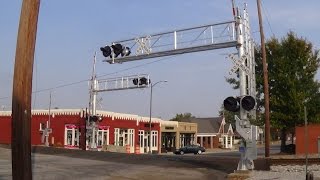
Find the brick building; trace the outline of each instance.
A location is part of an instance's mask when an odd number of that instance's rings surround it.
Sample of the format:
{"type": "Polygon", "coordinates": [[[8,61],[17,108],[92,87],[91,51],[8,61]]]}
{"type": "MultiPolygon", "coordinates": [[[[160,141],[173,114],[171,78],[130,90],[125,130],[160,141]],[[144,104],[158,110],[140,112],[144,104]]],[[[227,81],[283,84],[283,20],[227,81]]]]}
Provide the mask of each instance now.
{"type": "MultiPolygon", "coordinates": [[[[150,124],[149,125],[150,118],[131,114],[118,113],[106,111],[99,111],[95,112],[102,118],[97,123],[96,130],[94,136],[95,142],[90,142],[92,133],[86,126],[86,119],[84,110],[80,109],[52,109],[50,115],[51,113],[50,119],[48,110],[32,110],[31,125],[31,141],[32,145],[43,145],[45,139],[44,132],[49,123],[52,130],[48,137],[48,141],[50,146],[62,147],[74,149],[84,148],[89,149],[89,146],[92,145],[99,150],[108,146],[114,151],[117,149],[124,149],[128,152],[133,153],[144,153],[149,152],[150,124]]],[[[196,143],[196,139],[197,125],[193,123],[182,123],[166,121],[156,118],[151,118],[151,151],[157,152],[161,152],[161,147],[165,145],[160,141],[167,139],[168,128],[174,128],[169,130],[175,137],[173,149],[192,143],[196,143]],[[161,128],[164,131],[162,136],[161,128]]],[[[0,144],[11,144],[11,111],[0,111],[0,144]]],[[[163,143],[168,143],[167,141],[163,143]]]]}
{"type": "MultiPolygon", "coordinates": [[[[320,153],[320,124],[311,124],[313,125],[308,125],[308,134],[307,132],[308,138],[308,153],[311,154],[315,154],[320,153]]],[[[303,126],[299,126],[295,128],[296,142],[295,140],[296,146],[296,154],[304,154],[305,152],[305,127],[303,126]]]]}
{"type": "MultiPolygon", "coordinates": [[[[106,111],[96,111],[102,118],[97,127],[96,140],[94,143],[96,147],[101,149],[103,145],[130,146],[130,152],[133,153],[136,146],[139,146],[141,153],[148,151],[149,145],[149,118],[136,115],[110,112],[106,111]]],[[[49,135],[49,145],[68,148],[74,148],[76,149],[87,144],[93,143],[84,140],[85,136],[80,136],[86,132],[85,125],[86,119],[83,110],[67,109],[56,109],[51,110],[50,125],[52,131],[49,135]]],[[[31,141],[32,145],[40,145],[44,144],[44,138],[43,133],[48,123],[49,115],[47,110],[32,110],[31,135],[31,141]]],[[[11,144],[11,111],[0,111],[0,143],[5,144],[11,144]]],[[[160,119],[152,118],[152,125],[151,130],[152,136],[151,144],[152,142],[151,150],[155,151],[159,151],[160,131],[160,119]]]]}

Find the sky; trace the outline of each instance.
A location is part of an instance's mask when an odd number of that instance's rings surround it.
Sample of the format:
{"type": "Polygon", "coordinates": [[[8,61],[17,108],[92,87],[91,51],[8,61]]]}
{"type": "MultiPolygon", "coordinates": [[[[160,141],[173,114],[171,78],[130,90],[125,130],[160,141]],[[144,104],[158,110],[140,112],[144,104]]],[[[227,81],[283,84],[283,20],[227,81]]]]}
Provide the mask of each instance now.
{"type": "MultiPolygon", "coordinates": [[[[99,49],[103,46],[114,41],[137,37],[143,35],[228,21],[232,19],[231,0],[174,0],[151,1],[147,0],[131,1],[127,0],[119,1],[94,0],[90,1],[60,0],[48,1],[42,0],[39,15],[36,48],[33,71],[33,89],[32,104],[32,109],[49,109],[49,93],[53,94],[51,107],[78,109],[88,107],[89,97],[89,88],[88,84],[92,71],[93,54],[97,51],[97,76],[102,79],[140,74],[149,74],[153,82],[168,80],[153,87],[152,116],[164,119],[171,119],[178,113],[184,113],[188,112],[197,117],[216,117],[225,97],[239,95],[239,90],[233,90],[224,77],[230,77],[229,72],[232,67],[231,61],[226,59],[227,54],[236,52],[235,48],[208,51],[130,62],[119,64],[110,64],[102,61],[104,58],[99,49]]],[[[320,48],[320,27],[318,23],[320,16],[318,9],[320,1],[316,0],[301,1],[297,0],[269,1],[263,0],[262,3],[264,32],[267,39],[274,35],[278,38],[282,38],[289,31],[293,31],[299,36],[304,37],[314,44],[315,48],[320,48]]],[[[22,0],[0,0],[0,109],[5,110],[11,110],[11,101],[17,34],[22,0]]],[[[111,91],[98,94],[99,102],[96,109],[123,113],[136,114],[142,116],[149,116],[150,88],[117,91],[111,91]]],[[[247,2],[253,36],[256,43],[260,45],[260,38],[257,13],[256,1],[234,0],[241,10],[247,2]]],[[[316,79],[320,80],[320,73],[318,72],[316,79]]]]}

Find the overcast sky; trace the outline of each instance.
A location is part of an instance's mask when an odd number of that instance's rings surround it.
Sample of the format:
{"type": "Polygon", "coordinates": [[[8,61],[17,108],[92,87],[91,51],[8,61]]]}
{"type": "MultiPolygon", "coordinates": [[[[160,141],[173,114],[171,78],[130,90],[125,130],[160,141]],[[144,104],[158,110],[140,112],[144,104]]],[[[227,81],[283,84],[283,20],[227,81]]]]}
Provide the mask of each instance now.
{"type": "MultiPolygon", "coordinates": [[[[230,77],[229,72],[232,66],[231,62],[225,58],[228,53],[237,52],[234,48],[201,52],[163,58],[158,58],[112,65],[104,62],[99,47],[114,41],[160,32],[232,20],[231,0],[169,0],[153,1],[149,0],[131,1],[127,0],[117,1],[93,0],[89,1],[79,0],[59,0],[49,1],[42,0],[39,17],[33,80],[33,91],[41,91],[33,94],[32,109],[49,109],[49,91],[42,91],[44,89],[52,88],[52,107],[67,108],[83,108],[88,107],[89,94],[87,81],[90,77],[94,52],[97,51],[97,75],[106,78],[118,77],[143,73],[149,74],[153,82],[164,80],[169,82],[159,84],[153,88],[153,116],[168,119],[173,118],[175,114],[189,112],[198,117],[211,117],[216,116],[224,99],[229,96],[236,96],[240,92],[232,90],[231,86],[225,82],[225,77],[230,77]],[[75,84],[61,88],[54,88],[71,83],[75,84]],[[138,68],[130,68],[138,65],[142,65],[138,68]]],[[[270,1],[262,0],[263,10],[264,30],[267,39],[274,35],[279,38],[283,37],[287,32],[291,30],[312,42],[316,48],[320,48],[319,0],[310,0],[306,1],[296,0],[270,1]]],[[[0,0],[0,109],[11,110],[11,99],[14,64],[18,26],[22,0],[0,0]]],[[[103,100],[98,104],[98,109],[123,113],[137,114],[143,116],[149,116],[150,89],[138,89],[100,93],[98,98],[103,100]]],[[[248,7],[251,23],[251,28],[256,42],[260,44],[256,1],[248,1],[248,7]]],[[[244,0],[236,0],[236,4],[243,9],[244,0]]],[[[316,77],[320,81],[320,72],[316,77]]]]}

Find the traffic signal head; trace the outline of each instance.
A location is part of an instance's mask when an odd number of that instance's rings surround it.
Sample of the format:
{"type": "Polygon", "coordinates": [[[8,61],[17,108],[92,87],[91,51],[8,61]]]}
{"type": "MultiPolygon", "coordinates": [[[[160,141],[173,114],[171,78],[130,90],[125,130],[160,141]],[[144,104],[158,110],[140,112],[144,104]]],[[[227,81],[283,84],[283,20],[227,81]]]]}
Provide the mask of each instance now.
{"type": "Polygon", "coordinates": [[[102,121],[102,117],[99,115],[94,115],[90,116],[90,119],[88,120],[95,122],[100,121],[98,122],[102,121]]]}
{"type": "Polygon", "coordinates": [[[256,102],[254,98],[252,96],[248,96],[249,95],[242,97],[243,98],[237,97],[238,98],[232,97],[232,96],[225,99],[223,103],[224,104],[224,108],[228,111],[235,112],[239,111],[240,109],[241,108],[247,111],[248,111],[252,110],[255,106],[256,102]]]}
{"type": "Polygon", "coordinates": [[[223,103],[224,105],[224,107],[227,111],[236,112],[240,109],[238,101],[239,100],[234,97],[230,96],[231,97],[226,98],[223,103]]]}
{"type": "Polygon", "coordinates": [[[142,78],[135,78],[133,79],[133,83],[134,85],[138,85],[139,82],[139,86],[144,85],[149,85],[151,82],[150,78],[148,82],[148,78],[144,77],[140,77],[142,78]]]}
{"type": "Polygon", "coordinates": [[[143,84],[147,85],[148,84],[147,79],[148,78],[143,77],[141,78],[140,79],[139,85],[143,85],[143,84]]]}
{"type": "Polygon", "coordinates": [[[108,55],[111,59],[114,55],[115,58],[119,56],[121,54],[122,58],[123,56],[127,56],[131,54],[131,51],[129,47],[126,47],[118,43],[116,44],[114,44],[110,46],[101,47],[100,49],[102,52],[104,57],[108,57],[108,55]]]}
{"type": "Polygon", "coordinates": [[[115,57],[119,57],[117,56],[122,53],[123,47],[121,44],[115,44],[111,46],[113,50],[115,57]]]}
{"type": "Polygon", "coordinates": [[[110,46],[104,46],[106,47],[101,47],[100,49],[102,52],[104,57],[106,57],[110,56],[111,57],[112,50],[111,50],[110,46]]]}
{"type": "Polygon", "coordinates": [[[251,96],[244,96],[241,100],[241,107],[247,111],[248,111],[252,110],[255,106],[256,102],[254,98],[251,96]]]}
{"type": "Polygon", "coordinates": [[[134,78],[136,79],[133,79],[133,83],[134,85],[138,85],[138,80],[139,82],[138,78],[134,78]]]}

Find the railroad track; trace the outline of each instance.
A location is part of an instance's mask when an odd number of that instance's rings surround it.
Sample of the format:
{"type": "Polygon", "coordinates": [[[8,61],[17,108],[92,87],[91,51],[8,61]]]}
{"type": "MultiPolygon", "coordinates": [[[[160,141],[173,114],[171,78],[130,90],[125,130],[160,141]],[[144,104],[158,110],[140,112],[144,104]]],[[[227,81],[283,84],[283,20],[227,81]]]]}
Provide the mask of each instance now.
{"type": "MultiPolygon", "coordinates": [[[[286,158],[282,159],[270,159],[270,166],[273,165],[304,165],[306,163],[306,159],[304,158],[286,158]]],[[[320,158],[308,158],[308,164],[316,164],[320,165],[320,158]]]]}

